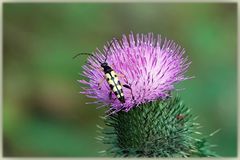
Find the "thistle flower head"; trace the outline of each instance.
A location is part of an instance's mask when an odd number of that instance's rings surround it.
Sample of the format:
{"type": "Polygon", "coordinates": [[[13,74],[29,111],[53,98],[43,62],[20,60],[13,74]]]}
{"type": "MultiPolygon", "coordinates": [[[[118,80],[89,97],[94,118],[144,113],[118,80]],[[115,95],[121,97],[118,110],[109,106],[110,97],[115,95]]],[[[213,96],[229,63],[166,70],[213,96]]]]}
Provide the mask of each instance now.
{"type": "Polygon", "coordinates": [[[158,35],[154,37],[153,33],[145,34],[136,34],[136,37],[132,32],[128,37],[124,35],[121,40],[114,40],[104,46],[103,52],[97,49],[93,56],[89,56],[87,64],[83,66],[83,75],[89,80],[79,80],[79,82],[87,85],[88,87],[83,87],[84,91],[80,92],[87,95],[88,97],[97,99],[96,103],[101,103],[105,106],[109,105],[111,110],[117,111],[121,110],[128,111],[133,107],[143,103],[160,99],[164,99],[169,96],[170,91],[174,90],[174,84],[187,79],[184,75],[190,64],[184,54],[185,50],[171,40],[163,39],[158,35]],[[108,97],[111,90],[106,80],[103,81],[100,90],[99,87],[99,83],[105,76],[104,72],[98,69],[101,65],[101,63],[106,62],[116,73],[123,76],[117,76],[122,85],[126,84],[131,87],[132,91],[128,88],[122,87],[125,99],[125,103],[121,103],[113,93],[111,98],[108,97]]]}

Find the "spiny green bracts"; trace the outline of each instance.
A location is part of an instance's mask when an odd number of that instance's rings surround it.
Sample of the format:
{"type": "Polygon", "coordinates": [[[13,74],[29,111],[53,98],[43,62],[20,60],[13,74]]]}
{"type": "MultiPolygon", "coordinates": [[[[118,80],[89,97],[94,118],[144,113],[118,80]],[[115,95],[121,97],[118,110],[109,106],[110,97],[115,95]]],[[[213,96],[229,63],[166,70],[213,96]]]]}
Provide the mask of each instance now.
{"type": "Polygon", "coordinates": [[[206,157],[217,156],[215,153],[209,150],[210,146],[205,139],[197,139],[195,134],[201,134],[197,130],[199,124],[194,122],[195,120],[187,107],[181,102],[179,97],[171,98],[163,101],[159,100],[138,106],[127,112],[121,111],[106,118],[105,119],[106,128],[102,130],[103,136],[100,136],[105,144],[111,144],[110,148],[105,151],[108,156],[139,157],[206,157]]]}

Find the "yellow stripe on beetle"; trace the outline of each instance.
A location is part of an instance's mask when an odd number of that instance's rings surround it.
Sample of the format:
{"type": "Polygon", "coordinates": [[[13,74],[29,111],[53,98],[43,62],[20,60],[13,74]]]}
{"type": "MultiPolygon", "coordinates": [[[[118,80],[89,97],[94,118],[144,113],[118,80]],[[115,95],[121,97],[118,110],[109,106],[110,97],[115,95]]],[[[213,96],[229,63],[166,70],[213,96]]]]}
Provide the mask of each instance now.
{"type": "Polygon", "coordinates": [[[114,86],[113,89],[114,92],[117,92],[118,90],[116,86],[114,86]]]}
{"type": "Polygon", "coordinates": [[[108,73],[106,73],[105,76],[106,78],[111,79],[111,75],[108,73]]]}
{"type": "Polygon", "coordinates": [[[114,83],[114,81],[112,80],[108,80],[108,83],[114,86],[115,86],[114,83]]]}
{"type": "Polygon", "coordinates": [[[113,71],[111,71],[110,73],[114,78],[116,75],[117,74],[113,71]]]}
{"type": "Polygon", "coordinates": [[[118,77],[114,77],[114,81],[117,85],[119,81],[118,77]]]}
{"type": "Polygon", "coordinates": [[[117,85],[118,90],[121,90],[122,89],[121,85],[117,85]]]}

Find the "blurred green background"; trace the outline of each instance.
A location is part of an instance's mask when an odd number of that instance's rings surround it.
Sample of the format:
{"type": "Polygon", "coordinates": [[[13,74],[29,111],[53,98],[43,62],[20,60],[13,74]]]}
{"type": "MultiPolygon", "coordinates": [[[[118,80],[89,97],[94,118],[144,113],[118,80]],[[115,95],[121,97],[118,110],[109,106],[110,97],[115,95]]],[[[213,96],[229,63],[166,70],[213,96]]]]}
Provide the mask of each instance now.
{"type": "Polygon", "coordinates": [[[103,45],[113,37],[120,37],[123,33],[128,34],[131,30],[135,33],[143,33],[152,32],[174,40],[185,48],[192,63],[187,75],[197,77],[191,80],[185,81],[178,85],[178,88],[187,88],[183,91],[179,92],[184,102],[191,108],[194,115],[199,115],[198,121],[204,127],[199,130],[206,135],[220,128],[220,132],[210,139],[211,143],[219,145],[214,149],[219,155],[229,157],[236,156],[237,140],[237,84],[236,70],[237,44],[237,5],[233,3],[130,3],[123,4],[119,3],[44,3],[4,3],[3,8],[3,98],[3,110],[4,156],[73,156],[94,157],[99,156],[99,152],[106,147],[93,138],[97,136],[96,129],[96,124],[102,124],[102,120],[98,117],[104,114],[104,109],[97,110],[95,105],[84,105],[88,101],[93,101],[78,93],[82,90],[77,80],[83,78],[79,75],[82,71],[81,66],[85,63],[86,57],[82,57],[78,59],[71,59],[75,54],[81,52],[93,52],[98,46],[101,50],[103,45]]]}

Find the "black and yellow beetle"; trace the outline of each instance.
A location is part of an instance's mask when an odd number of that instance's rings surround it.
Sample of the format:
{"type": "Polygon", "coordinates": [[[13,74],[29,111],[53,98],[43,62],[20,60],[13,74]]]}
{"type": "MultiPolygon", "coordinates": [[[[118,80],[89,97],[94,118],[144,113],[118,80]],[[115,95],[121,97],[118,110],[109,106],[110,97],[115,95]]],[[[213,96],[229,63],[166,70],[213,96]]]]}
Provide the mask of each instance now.
{"type": "Polygon", "coordinates": [[[108,65],[107,60],[108,51],[112,43],[113,42],[111,42],[108,48],[105,60],[103,61],[105,62],[100,62],[97,57],[90,53],[80,53],[75,56],[74,57],[74,58],[80,55],[88,55],[94,57],[100,64],[100,69],[104,72],[105,76],[102,80],[99,81],[98,85],[98,89],[101,89],[101,86],[104,81],[105,80],[106,80],[110,88],[109,97],[109,99],[112,99],[112,93],[114,93],[119,101],[122,103],[125,103],[125,99],[124,94],[122,88],[123,87],[130,89],[132,96],[133,101],[134,99],[134,98],[131,87],[130,86],[126,84],[122,85],[119,80],[118,77],[119,76],[123,77],[127,80],[125,76],[121,74],[118,74],[108,65]]]}

